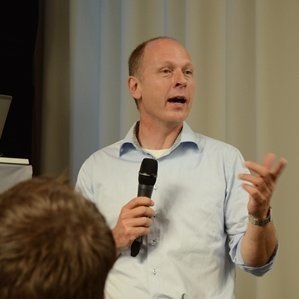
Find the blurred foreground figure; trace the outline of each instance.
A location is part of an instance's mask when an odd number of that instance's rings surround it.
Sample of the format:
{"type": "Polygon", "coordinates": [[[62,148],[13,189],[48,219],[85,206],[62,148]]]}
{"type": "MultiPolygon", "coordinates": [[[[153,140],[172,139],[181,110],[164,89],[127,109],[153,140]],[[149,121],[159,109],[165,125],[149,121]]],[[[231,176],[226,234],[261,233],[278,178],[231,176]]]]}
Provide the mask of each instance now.
{"type": "Polygon", "coordinates": [[[98,299],[103,298],[104,288],[108,272],[112,267],[116,257],[115,245],[111,231],[106,224],[105,220],[94,204],[88,201],[62,180],[39,177],[20,183],[0,195],[0,299],[44,299],[49,298],[54,299],[98,299]]]}

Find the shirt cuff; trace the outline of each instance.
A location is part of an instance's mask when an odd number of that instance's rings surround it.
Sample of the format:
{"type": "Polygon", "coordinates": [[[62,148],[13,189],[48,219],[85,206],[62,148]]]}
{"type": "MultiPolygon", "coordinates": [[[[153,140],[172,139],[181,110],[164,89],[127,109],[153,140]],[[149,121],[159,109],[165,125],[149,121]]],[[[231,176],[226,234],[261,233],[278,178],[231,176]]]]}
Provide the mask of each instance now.
{"type": "Polygon", "coordinates": [[[273,265],[278,253],[278,244],[277,244],[275,249],[274,252],[269,260],[265,265],[258,267],[254,267],[246,266],[244,263],[244,261],[241,254],[241,242],[240,242],[242,238],[240,238],[237,247],[234,249],[236,249],[233,261],[236,265],[245,271],[250,273],[256,276],[262,276],[272,269],[273,265]]]}

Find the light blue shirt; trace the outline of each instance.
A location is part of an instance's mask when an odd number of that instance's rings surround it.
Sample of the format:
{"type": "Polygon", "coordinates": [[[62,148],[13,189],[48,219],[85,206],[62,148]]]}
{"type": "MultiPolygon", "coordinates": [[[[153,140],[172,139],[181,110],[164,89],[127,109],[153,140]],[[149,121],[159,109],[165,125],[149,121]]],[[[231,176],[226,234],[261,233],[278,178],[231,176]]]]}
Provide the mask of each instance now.
{"type": "MultiPolygon", "coordinates": [[[[262,275],[270,269],[273,263],[273,259],[264,267],[254,268],[244,266],[240,251],[240,242],[247,226],[247,208],[248,194],[242,189],[238,174],[248,172],[244,165],[244,161],[239,151],[234,147],[225,143],[194,132],[186,123],[173,146],[158,159],[158,173],[152,196],[155,214],[149,235],[143,238],[143,245],[137,257],[130,257],[130,248],[122,251],[109,275],[106,287],[106,299],[148,299],[152,298],[195,299],[234,299],[235,264],[255,275],[262,275]]],[[[104,215],[111,228],[115,227],[122,206],[137,195],[138,173],[143,157],[153,158],[148,153],[144,152],[136,139],[133,126],[124,139],[96,152],[87,159],[80,170],[77,182],[78,189],[88,198],[93,201],[104,215]]]]}

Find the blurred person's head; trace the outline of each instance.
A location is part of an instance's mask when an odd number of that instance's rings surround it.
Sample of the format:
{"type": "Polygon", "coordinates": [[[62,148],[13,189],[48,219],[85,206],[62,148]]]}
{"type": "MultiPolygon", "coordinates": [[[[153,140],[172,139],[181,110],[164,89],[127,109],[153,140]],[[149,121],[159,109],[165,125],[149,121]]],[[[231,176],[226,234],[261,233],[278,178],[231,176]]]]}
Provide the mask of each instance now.
{"type": "Polygon", "coordinates": [[[0,299],[11,299],[55,299],[99,299],[103,297],[105,282],[109,271],[112,267],[116,256],[115,246],[112,234],[103,217],[94,204],[75,191],[69,184],[58,179],[45,178],[39,177],[18,184],[0,195],[0,299]]]}

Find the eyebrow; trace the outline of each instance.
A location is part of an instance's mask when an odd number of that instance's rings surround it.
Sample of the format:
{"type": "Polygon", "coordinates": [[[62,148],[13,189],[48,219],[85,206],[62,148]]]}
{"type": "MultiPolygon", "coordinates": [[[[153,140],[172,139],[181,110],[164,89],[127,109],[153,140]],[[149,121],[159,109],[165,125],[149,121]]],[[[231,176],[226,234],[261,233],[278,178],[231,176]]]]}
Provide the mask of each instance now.
{"type": "MultiPolygon", "coordinates": [[[[161,63],[161,67],[165,65],[170,65],[175,66],[176,64],[174,62],[166,60],[167,61],[165,61],[161,63]]],[[[186,62],[183,66],[183,68],[190,67],[194,69],[194,67],[192,63],[190,62],[186,62]]]]}

